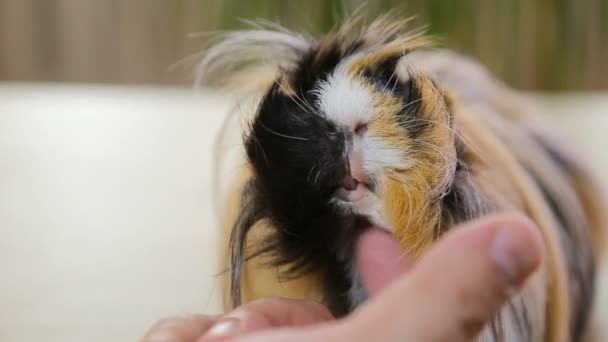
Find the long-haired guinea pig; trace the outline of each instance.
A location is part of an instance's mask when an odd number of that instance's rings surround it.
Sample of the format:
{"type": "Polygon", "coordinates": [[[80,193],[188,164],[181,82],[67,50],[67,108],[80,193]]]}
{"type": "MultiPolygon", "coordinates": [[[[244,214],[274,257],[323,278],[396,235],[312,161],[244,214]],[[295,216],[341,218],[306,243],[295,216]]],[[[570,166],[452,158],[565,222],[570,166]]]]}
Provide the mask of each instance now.
{"type": "Polygon", "coordinates": [[[408,30],[408,21],[384,17],[366,25],[358,20],[348,20],[319,39],[268,23],[243,31],[229,32],[208,49],[198,71],[203,82],[241,87],[249,100],[234,112],[246,114],[224,128],[224,147],[233,141],[226,136],[243,136],[233,167],[221,170],[218,178],[229,184],[221,210],[224,233],[222,267],[226,270],[223,284],[226,310],[260,297],[281,296],[323,301],[338,318],[349,313],[367,298],[358,274],[353,249],[359,234],[372,224],[390,231],[409,255],[417,258],[445,232],[461,222],[499,211],[522,212],[537,223],[548,251],[544,263],[524,288],[483,331],[479,341],[579,341],[586,334],[594,297],[595,274],[603,245],[606,221],[603,198],[588,169],[522,96],[492,78],[479,64],[451,52],[433,49],[424,33],[408,30]],[[245,121],[242,129],[233,123],[245,121]]]}

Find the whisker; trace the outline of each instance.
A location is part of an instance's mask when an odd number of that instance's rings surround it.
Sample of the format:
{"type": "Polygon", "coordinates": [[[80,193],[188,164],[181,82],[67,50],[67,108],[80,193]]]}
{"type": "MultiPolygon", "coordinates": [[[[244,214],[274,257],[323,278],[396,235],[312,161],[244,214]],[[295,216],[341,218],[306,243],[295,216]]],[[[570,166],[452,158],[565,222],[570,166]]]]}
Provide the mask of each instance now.
{"type": "Polygon", "coordinates": [[[313,184],[317,184],[318,180],[319,177],[322,169],[320,167],[315,177],[313,184]]]}
{"type": "Polygon", "coordinates": [[[426,187],[426,189],[420,189],[423,191],[430,191],[432,188],[428,182],[428,180],[422,176],[419,172],[414,169],[410,170],[410,172],[412,172],[417,175],[419,179],[423,181],[426,187]]]}
{"type": "Polygon", "coordinates": [[[299,87],[299,92],[300,93],[296,94],[302,103],[309,109],[311,113],[314,113],[315,111],[314,107],[305,99],[305,95],[302,89],[302,84],[300,84],[299,87]]]}
{"type": "Polygon", "coordinates": [[[309,141],[309,139],[300,137],[291,136],[279,133],[267,127],[260,121],[259,122],[260,126],[269,132],[278,136],[290,139],[298,140],[309,141]]]}
{"type": "Polygon", "coordinates": [[[309,183],[310,181],[310,177],[313,171],[317,165],[316,162],[310,169],[307,175],[307,178],[306,178],[309,183]]]}
{"type": "MultiPolygon", "coordinates": [[[[386,84],[384,84],[383,89],[382,91],[386,93],[387,92],[387,88],[390,84],[396,74],[396,67],[393,71],[386,84]]],[[[398,82],[399,81],[396,81],[391,90],[391,93],[394,92],[396,86],[398,82]]]]}
{"type": "Polygon", "coordinates": [[[404,110],[410,106],[427,99],[431,96],[425,96],[427,97],[422,97],[413,101],[411,101],[405,104],[401,107],[399,111],[403,111],[404,110]]]}
{"type": "Polygon", "coordinates": [[[298,94],[297,93],[292,96],[294,97],[290,97],[291,100],[300,104],[300,108],[301,108],[306,112],[314,112],[314,108],[303,98],[298,94]]]}
{"type": "MultiPolygon", "coordinates": [[[[445,151],[443,151],[438,147],[421,139],[416,139],[414,143],[421,144],[437,151],[442,158],[443,158],[447,165],[448,163],[449,165],[450,159],[446,154],[445,151]]],[[[455,160],[456,158],[456,156],[452,156],[451,160],[452,159],[455,160]]]]}
{"type": "Polygon", "coordinates": [[[406,230],[407,229],[411,228],[411,223],[413,215],[413,204],[411,198],[412,198],[408,188],[404,186],[404,190],[408,198],[408,222],[406,226],[406,230]]]}
{"type": "Polygon", "coordinates": [[[265,161],[268,165],[268,160],[267,155],[262,144],[259,141],[259,140],[256,135],[252,132],[250,135],[251,140],[257,145],[260,150],[265,161]]]}
{"type": "Polygon", "coordinates": [[[485,158],[483,153],[479,151],[479,149],[475,146],[470,143],[470,141],[459,132],[451,127],[443,123],[431,120],[420,119],[428,122],[431,123],[444,126],[447,129],[451,130],[460,140],[467,148],[470,151],[475,154],[478,158],[482,160],[487,161],[487,158],[485,158]]]}
{"type": "Polygon", "coordinates": [[[441,168],[439,165],[437,165],[427,162],[420,160],[416,160],[416,162],[415,163],[419,165],[423,165],[431,168],[435,170],[437,170],[441,168]]]}
{"type": "MultiPolygon", "coordinates": [[[[295,95],[295,98],[291,96],[289,96],[290,100],[294,103],[301,109],[305,112],[307,112],[308,111],[303,104],[299,102],[298,99],[297,95],[295,95]]],[[[289,91],[280,83],[278,79],[275,79],[274,82],[278,85],[280,89],[286,93],[289,93],[289,91]]]]}

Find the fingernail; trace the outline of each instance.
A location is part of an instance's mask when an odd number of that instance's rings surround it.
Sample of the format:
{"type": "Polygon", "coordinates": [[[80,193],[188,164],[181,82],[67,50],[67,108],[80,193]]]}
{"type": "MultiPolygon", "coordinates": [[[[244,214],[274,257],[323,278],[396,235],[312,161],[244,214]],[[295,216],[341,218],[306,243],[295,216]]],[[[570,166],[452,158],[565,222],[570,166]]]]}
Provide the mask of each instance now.
{"type": "Polygon", "coordinates": [[[236,335],[239,331],[241,323],[240,319],[236,317],[225,317],[217,322],[209,329],[205,335],[205,338],[211,338],[228,337],[236,335]]]}
{"type": "Polygon", "coordinates": [[[519,287],[538,263],[538,253],[535,249],[530,247],[526,242],[517,229],[511,229],[508,227],[503,227],[495,236],[491,246],[490,254],[494,262],[504,275],[508,284],[513,288],[519,287]]]}

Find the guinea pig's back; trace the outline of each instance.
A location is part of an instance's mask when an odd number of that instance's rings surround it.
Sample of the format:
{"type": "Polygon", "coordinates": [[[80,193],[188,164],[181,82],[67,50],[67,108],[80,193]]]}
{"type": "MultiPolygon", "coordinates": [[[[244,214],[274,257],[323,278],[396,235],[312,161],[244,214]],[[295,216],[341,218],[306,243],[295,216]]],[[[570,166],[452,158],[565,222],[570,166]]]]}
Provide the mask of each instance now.
{"type": "MultiPolygon", "coordinates": [[[[582,219],[588,221],[588,227],[596,257],[601,257],[605,243],[606,229],[608,225],[607,206],[602,185],[583,152],[579,150],[569,141],[566,133],[552,123],[551,113],[542,113],[534,103],[531,97],[510,88],[495,78],[479,63],[465,56],[446,50],[412,52],[411,58],[422,71],[432,75],[433,79],[448,91],[463,110],[481,113],[478,118],[495,131],[517,156],[519,161],[539,177],[543,179],[543,171],[556,170],[558,178],[564,178],[567,184],[545,184],[549,188],[571,187],[576,194],[576,198],[584,212],[582,219]],[[545,158],[540,158],[539,154],[543,154],[545,158]],[[538,147],[530,149],[531,145],[538,147]]],[[[571,211],[569,206],[562,206],[563,212],[571,211]]],[[[552,200],[560,201],[559,197],[552,200]]]]}
{"type": "MultiPolygon", "coordinates": [[[[570,336],[576,339],[584,335],[593,305],[598,264],[601,260],[605,244],[605,234],[608,223],[607,208],[602,185],[595,176],[591,166],[567,140],[565,134],[552,125],[550,113],[541,113],[527,96],[510,88],[497,80],[478,63],[468,58],[449,51],[433,51],[413,52],[410,60],[418,69],[430,75],[454,100],[455,125],[465,123],[464,134],[486,129],[511,155],[515,165],[511,165],[529,179],[529,187],[519,188],[517,196],[525,199],[512,206],[531,216],[541,228],[548,248],[549,278],[548,297],[549,307],[559,307],[563,315],[549,312],[547,331],[550,337],[553,331],[562,330],[558,325],[564,325],[566,316],[570,317],[570,336]],[[565,290],[556,291],[560,286],[565,290]],[[532,210],[532,206],[542,210],[532,210]]],[[[500,185],[498,180],[485,183],[487,192],[493,192],[491,188],[500,185]]],[[[506,182],[511,183],[515,177],[508,176],[506,182]]],[[[491,173],[494,165],[483,171],[491,173]]]]}

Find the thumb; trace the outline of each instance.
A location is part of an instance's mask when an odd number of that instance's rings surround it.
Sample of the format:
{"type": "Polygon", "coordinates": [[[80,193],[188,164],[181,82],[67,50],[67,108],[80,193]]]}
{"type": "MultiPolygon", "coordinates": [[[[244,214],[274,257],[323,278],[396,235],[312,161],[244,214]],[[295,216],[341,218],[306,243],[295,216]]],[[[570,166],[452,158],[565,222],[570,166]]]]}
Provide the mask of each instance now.
{"type": "Polygon", "coordinates": [[[538,230],[532,222],[523,217],[511,215],[495,215],[455,228],[443,238],[409,271],[364,305],[345,323],[352,328],[353,336],[365,336],[366,340],[389,341],[467,341],[476,336],[489,321],[494,317],[509,298],[524,282],[541,263],[544,250],[538,230]]]}

